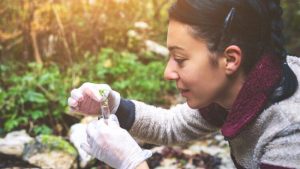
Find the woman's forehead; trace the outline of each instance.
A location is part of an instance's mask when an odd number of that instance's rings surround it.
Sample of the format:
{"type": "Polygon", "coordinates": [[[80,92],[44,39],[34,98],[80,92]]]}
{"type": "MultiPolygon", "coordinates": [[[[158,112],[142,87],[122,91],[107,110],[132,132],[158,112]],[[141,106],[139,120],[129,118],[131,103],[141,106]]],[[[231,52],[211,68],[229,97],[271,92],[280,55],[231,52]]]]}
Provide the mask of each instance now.
{"type": "Polygon", "coordinates": [[[193,36],[190,29],[192,28],[189,25],[179,22],[175,20],[171,20],[169,23],[168,29],[167,40],[167,44],[168,48],[173,50],[176,49],[181,50],[185,50],[191,47],[197,47],[194,45],[201,45],[205,42],[198,39],[197,39],[193,36]]]}

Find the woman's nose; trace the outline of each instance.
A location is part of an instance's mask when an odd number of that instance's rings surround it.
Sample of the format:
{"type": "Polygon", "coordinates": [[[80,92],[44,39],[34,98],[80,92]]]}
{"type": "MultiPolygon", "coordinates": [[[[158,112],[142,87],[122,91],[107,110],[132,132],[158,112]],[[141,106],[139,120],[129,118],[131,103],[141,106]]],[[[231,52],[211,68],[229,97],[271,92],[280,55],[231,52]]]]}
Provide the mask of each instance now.
{"type": "Polygon", "coordinates": [[[167,80],[176,80],[180,77],[179,76],[175,69],[175,66],[173,65],[171,60],[169,60],[165,69],[164,74],[164,78],[167,80]]]}

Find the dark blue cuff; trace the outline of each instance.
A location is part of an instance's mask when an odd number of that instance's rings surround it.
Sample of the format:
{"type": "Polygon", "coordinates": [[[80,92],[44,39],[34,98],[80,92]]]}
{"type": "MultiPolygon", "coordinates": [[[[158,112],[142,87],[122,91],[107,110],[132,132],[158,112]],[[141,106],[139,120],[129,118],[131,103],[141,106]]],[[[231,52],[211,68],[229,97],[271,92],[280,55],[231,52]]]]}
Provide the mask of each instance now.
{"type": "Polygon", "coordinates": [[[119,107],[118,108],[116,112],[116,115],[119,121],[120,125],[120,127],[126,129],[126,130],[130,130],[134,122],[135,118],[135,106],[133,102],[129,100],[123,99],[121,98],[119,107]]]}

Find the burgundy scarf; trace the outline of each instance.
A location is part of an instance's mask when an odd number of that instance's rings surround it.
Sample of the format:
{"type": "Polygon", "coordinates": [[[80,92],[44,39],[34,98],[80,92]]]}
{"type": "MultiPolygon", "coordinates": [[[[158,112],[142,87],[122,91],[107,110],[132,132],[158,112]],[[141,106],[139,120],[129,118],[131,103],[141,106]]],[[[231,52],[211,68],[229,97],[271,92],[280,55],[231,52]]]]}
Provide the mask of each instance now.
{"type": "Polygon", "coordinates": [[[248,75],[245,82],[238,95],[234,102],[230,112],[228,112],[217,104],[212,104],[209,106],[200,110],[201,115],[209,122],[217,126],[221,127],[222,134],[227,138],[231,138],[237,135],[241,130],[261,113],[265,107],[269,100],[269,98],[272,93],[279,84],[282,77],[282,63],[279,57],[275,57],[269,54],[266,54],[259,60],[255,66],[248,75]]]}

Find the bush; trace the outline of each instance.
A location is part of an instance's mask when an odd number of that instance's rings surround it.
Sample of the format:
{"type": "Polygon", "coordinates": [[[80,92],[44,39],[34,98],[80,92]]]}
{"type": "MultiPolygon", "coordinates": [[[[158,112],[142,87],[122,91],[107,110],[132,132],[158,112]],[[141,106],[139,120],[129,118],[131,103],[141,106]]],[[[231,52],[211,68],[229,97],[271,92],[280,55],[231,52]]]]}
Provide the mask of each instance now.
{"type": "Polygon", "coordinates": [[[4,120],[4,126],[5,131],[11,131],[12,129],[25,127],[34,134],[50,134],[61,119],[66,107],[66,100],[67,96],[66,89],[70,88],[67,81],[71,79],[65,79],[58,69],[58,67],[52,64],[46,67],[33,63],[29,63],[27,66],[23,67],[10,64],[6,67],[7,71],[3,72],[1,75],[4,82],[3,88],[2,90],[6,92],[1,92],[1,98],[0,102],[1,116],[4,120]]]}
{"type": "Polygon", "coordinates": [[[95,67],[96,76],[99,82],[107,83],[111,85],[114,90],[119,91],[123,97],[135,99],[144,101],[149,103],[156,104],[165,104],[163,96],[174,92],[176,88],[169,82],[164,81],[163,77],[163,73],[165,65],[162,61],[155,60],[144,65],[138,58],[136,54],[125,52],[118,53],[111,49],[104,49],[98,57],[98,61],[95,67]]]}
{"type": "Polygon", "coordinates": [[[57,65],[51,64],[42,66],[38,64],[32,63],[25,65],[17,65],[12,63],[8,63],[0,65],[1,75],[0,98],[0,115],[2,120],[1,127],[7,132],[15,129],[26,128],[29,133],[33,135],[42,134],[48,134],[52,133],[61,135],[68,131],[68,124],[65,119],[65,112],[67,112],[67,99],[72,88],[79,87],[83,82],[104,83],[110,84],[114,90],[120,92],[122,97],[140,100],[154,104],[168,104],[168,100],[164,99],[166,95],[174,94],[174,84],[163,80],[163,74],[164,66],[163,62],[158,60],[155,56],[150,54],[139,57],[135,54],[127,52],[118,52],[110,48],[105,48],[96,56],[87,53],[84,57],[84,61],[81,62],[64,69],[59,69],[57,65]],[[145,60],[149,63],[143,63],[139,58],[149,58],[145,60]]]}

